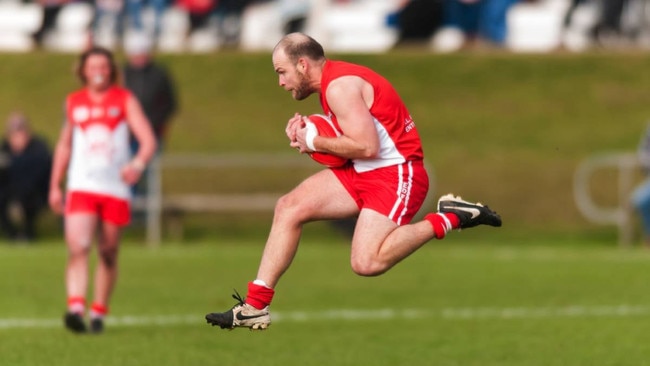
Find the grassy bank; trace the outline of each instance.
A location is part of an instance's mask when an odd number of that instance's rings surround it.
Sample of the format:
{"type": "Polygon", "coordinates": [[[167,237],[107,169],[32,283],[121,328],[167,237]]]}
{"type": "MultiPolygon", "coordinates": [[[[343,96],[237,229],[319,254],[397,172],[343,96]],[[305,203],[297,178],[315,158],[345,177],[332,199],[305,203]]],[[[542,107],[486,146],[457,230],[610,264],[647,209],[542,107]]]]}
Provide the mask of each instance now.
{"type": "MultiPolygon", "coordinates": [[[[437,195],[453,190],[469,199],[481,199],[504,215],[505,229],[517,227],[530,229],[589,230],[594,227],[579,215],[572,198],[572,182],[574,170],[580,161],[598,151],[633,151],[650,115],[647,99],[650,76],[645,70],[650,66],[650,57],[643,55],[523,55],[483,54],[437,55],[407,51],[382,55],[329,55],[371,66],[387,76],[401,93],[412,113],[422,137],[428,161],[435,171],[437,195]]],[[[295,103],[278,85],[268,54],[244,54],[225,52],[209,55],[162,55],[161,59],[176,76],[181,100],[181,110],[174,122],[166,150],[170,152],[289,152],[283,130],[286,119],[297,111],[305,114],[319,111],[317,98],[295,103]]],[[[60,126],[63,96],[78,85],[72,75],[73,55],[34,54],[30,55],[0,55],[0,116],[17,107],[32,116],[34,125],[53,141],[60,126]]],[[[256,178],[256,172],[243,172],[241,180],[256,178]]],[[[287,175],[289,187],[303,176],[287,175]]],[[[611,190],[608,185],[599,188],[603,193],[611,190]]],[[[219,180],[211,182],[218,191],[219,180]]]]}

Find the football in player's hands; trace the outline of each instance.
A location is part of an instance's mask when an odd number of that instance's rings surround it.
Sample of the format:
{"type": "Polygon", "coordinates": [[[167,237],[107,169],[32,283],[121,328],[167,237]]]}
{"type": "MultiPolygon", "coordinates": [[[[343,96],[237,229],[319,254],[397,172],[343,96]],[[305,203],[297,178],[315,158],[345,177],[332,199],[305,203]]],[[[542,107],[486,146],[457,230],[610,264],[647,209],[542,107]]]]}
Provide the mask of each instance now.
{"type": "MultiPolygon", "coordinates": [[[[341,135],[335,127],[331,119],[324,115],[320,114],[312,114],[307,117],[305,121],[309,142],[309,134],[314,133],[319,136],[328,137],[337,137],[341,135]]],[[[313,159],[313,160],[328,167],[340,167],[344,165],[348,162],[348,159],[343,157],[323,152],[314,151],[307,154],[313,159]]]]}

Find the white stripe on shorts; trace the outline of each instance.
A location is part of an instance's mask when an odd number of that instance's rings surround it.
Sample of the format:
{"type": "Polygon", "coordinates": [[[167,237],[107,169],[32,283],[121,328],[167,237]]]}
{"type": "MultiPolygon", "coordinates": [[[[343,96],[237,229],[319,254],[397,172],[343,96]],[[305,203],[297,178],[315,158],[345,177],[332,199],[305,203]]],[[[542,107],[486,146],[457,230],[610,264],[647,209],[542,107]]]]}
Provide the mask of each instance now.
{"type": "Polygon", "coordinates": [[[399,225],[401,225],[402,219],[408,210],[408,204],[411,193],[413,176],[414,172],[413,173],[412,161],[407,162],[408,166],[408,175],[406,183],[403,180],[403,176],[404,164],[398,164],[398,181],[399,179],[397,190],[396,192],[397,198],[391,211],[389,215],[390,220],[394,218],[397,210],[402,202],[404,206],[401,211],[398,218],[394,221],[399,225]],[[406,185],[406,191],[403,191],[403,186],[406,185]],[[404,195],[404,199],[402,199],[402,194],[404,195]]]}

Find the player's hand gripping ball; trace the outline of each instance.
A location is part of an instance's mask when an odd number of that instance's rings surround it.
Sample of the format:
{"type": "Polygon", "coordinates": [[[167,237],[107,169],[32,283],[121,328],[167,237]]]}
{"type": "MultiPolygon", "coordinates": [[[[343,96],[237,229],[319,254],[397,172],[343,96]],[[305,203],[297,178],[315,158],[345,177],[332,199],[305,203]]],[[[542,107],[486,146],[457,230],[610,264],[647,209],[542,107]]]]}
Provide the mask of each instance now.
{"type": "MultiPolygon", "coordinates": [[[[335,128],[333,123],[327,116],[319,114],[312,114],[307,117],[306,124],[311,124],[315,129],[318,136],[329,137],[337,137],[341,135],[335,128]]],[[[342,157],[335,155],[322,152],[317,152],[315,151],[308,154],[313,160],[328,167],[340,167],[344,165],[348,162],[347,158],[342,157]]]]}

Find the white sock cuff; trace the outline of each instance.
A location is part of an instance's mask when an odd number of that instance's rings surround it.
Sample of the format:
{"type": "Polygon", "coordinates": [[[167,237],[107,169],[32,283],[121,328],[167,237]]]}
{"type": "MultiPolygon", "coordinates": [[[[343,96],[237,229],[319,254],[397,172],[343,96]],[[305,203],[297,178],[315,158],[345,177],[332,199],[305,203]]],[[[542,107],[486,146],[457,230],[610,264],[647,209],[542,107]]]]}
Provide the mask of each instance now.
{"type": "Polygon", "coordinates": [[[265,288],[269,288],[271,287],[267,285],[266,282],[260,279],[255,279],[253,282],[253,284],[260,286],[267,287],[265,288]]]}
{"type": "Polygon", "coordinates": [[[85,305],[82,303],[74,303],[68,306],[68,311],[74,313],[84,313],[85,311],[85,305]]]}
{"type": "Polygon", "coordinates": [[[444,224],[445,233],[450,232],[448,231],[452,230],[452,224],[448,218],[443,214],[438,212],[436,214],[443,218],[444,224]]]}

